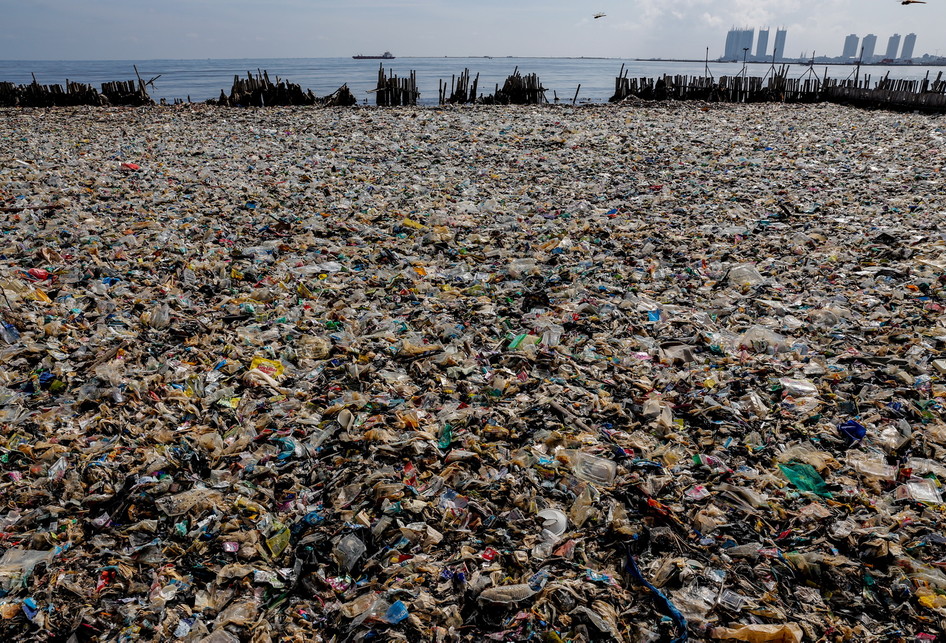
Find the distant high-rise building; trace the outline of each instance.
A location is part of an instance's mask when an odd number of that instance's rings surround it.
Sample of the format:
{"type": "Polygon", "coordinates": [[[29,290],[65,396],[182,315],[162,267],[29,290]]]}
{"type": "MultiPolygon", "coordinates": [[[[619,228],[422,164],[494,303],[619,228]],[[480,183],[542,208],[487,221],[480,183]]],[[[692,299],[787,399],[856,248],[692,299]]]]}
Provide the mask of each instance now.
{"type": "Polygon", "coordinates": [[[850,34],[845,38],[842,56],[842,58],[849,59],[855,58],[857,55],[857,48],[859,41],[859,37],[855,34],[850,34]]]}
{"type": "Polygon", "coordinates": [[[777,29],[774,44],[773,55],[775,60],[780,60],[784,59],[785,42],[787,35],[787,30],[783,29],[777,29]]]}
{"type": "Polygon", "coordinates": [[[900,58],[906,60],[912,59],[916,41],[916,33],[910,33],[904,38],[902,51],[900,58]]]}
{"type": "Polygon", "coordinates": [[[764,59],[766,55],[767,44],[768,42],[769,28],[764,29],[760,29],[758,34],[756,52],[756,57],[760,59],[764,59]]]}
{"type": "Polygon", "coordinates": [[[876,48],[877,36],[873,34],[867,34],[862,41],[862,48],[863,56],[862,61],[865,63],[870,63],[874,57],[876,48]]]}
{"type": "Polygon", "coordinates": [[[885,55],[885,59],[896,60],[900,46],[901,36],[898,34],[893,34],[888,40],[887,49],[885,55]]]}
{"type": "Polygon", "coordinates": [[[754,29],[738,29],[732,28],[727,35],[725,51],[723,58],[727,60],[741,60],[745,54],[744,49],[751,51],[754,34],[754,29]]]}
{"type": "Polygon", "coordinates": [[[724,50],[723,59],[730,60],[735,58],[734,52],[735,52],[738,42],[738,37],[740,32],[733,28],[728,31],[724,50]]]}
{"type": "Polygon", "coordinates": [[[754,29],[743,29],[740,41],[740,49],[738,58],[742,58],[751,53],[754,39],[754,29]]]}

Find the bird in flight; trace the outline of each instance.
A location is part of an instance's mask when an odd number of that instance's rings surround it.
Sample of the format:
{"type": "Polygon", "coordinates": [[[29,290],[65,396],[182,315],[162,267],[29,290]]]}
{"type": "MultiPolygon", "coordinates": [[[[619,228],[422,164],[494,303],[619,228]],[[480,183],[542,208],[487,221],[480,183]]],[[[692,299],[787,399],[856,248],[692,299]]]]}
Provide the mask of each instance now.
{"type": "Polygon", "coordinates": [[[924,0],[901,0],[901,4],[903,5],[916,4],[924,4],[928,3],[924,0]]]}
{"type": "MultiPolygon", "coordinates": [[[[594,19],[598,19],[606,16],[606,14],[604,13],[597,13],[594,15],[594,19]]],[[[909,0],[912,1],[919,1],[917,0],[909,0]]]]}

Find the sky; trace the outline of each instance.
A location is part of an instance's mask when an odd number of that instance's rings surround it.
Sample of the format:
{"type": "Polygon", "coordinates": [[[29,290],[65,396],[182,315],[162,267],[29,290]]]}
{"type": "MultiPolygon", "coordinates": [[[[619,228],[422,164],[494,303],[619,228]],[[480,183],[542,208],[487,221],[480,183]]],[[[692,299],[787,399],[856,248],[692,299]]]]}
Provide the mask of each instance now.
{"type": "Polygon", "coordinates": [[[903,6],[899,0],[394,0],[151,0],[0,0],[0,60],[91,60],[319,57],[345,57],[358,53],[379,54],[388,49],[398,57],[481,56],[574,56],[631,58],[703,58],[708,46],[710,59],[722,56],[727,31],[732,27],[771,27],[770,50],[776,27],[788,28],[785,56],[840,55],[845,35],[876,33],[881,54],[891,33],[917,33],[915,57],[927,53],[946,56],[946,0],[903,6]]]}

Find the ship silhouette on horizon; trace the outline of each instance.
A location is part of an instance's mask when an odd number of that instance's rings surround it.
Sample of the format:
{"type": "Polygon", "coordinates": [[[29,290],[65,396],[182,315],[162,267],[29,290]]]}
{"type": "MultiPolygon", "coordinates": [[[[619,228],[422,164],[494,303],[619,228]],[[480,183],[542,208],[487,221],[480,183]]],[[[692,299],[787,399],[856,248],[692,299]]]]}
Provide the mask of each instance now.
{"type": "Polygon", "coordinates": [[[383,59],[388,60],[396,57],[388,51],[381,55],[360,55],[362,54],[352,56],[353,59],[383,59]]]}

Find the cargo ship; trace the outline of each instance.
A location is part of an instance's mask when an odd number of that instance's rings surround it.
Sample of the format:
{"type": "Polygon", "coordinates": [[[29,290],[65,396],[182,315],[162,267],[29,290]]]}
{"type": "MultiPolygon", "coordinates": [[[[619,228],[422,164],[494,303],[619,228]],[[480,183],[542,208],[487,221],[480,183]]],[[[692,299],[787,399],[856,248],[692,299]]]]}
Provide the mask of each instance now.
{"type": "Polygon", "coordinates": [[[356,55],[351,58],[356,59],[373,59],[371,60],[380,59],[388,60],[393,59],[396,57],[394,55],[387,51],[381,55],[356,55]]]}

